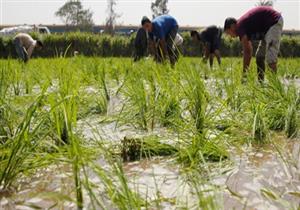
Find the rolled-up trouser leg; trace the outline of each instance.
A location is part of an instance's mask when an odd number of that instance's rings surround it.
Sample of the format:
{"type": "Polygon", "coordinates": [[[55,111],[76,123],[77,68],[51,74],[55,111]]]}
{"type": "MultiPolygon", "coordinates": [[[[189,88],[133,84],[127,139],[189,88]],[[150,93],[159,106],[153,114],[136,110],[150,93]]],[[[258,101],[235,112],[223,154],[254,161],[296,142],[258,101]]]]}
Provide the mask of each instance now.
{"type": "Polygon", "coordinates": [[[176,36],[178,32],[178,26],[177,26],[173,28],[168,35],[166,40],[167,44],[167,48],[170,60],[171,65],[174,65],[178,59],[178,56],[179,54],[175,52],[178,50],[175,45],[175,42],[174,41],[176,36]]]}
{"type": "Polygon", "coordinates": [[[264,80],[265,68],[265,64],[266,48],[266,44],[265,40],[261,40],[258,46],[258,48],[256,54],[256,59],[257,69],[258,79],[259,81],[263,81],[264,80]]]}

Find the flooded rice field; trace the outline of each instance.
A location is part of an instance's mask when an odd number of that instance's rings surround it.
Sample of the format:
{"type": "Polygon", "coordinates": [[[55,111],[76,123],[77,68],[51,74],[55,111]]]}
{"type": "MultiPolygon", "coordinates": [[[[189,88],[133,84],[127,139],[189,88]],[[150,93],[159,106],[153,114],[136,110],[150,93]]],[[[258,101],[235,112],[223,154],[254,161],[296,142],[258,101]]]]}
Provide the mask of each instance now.
{"type": "MultiPolygon", "coordinates": [[[[160,65],[150,66],[149,61],[133,65],[128,59],[116,60],[116,66],[110,66],[112,60],[98,60],[79,57],[75,59],[55,59],[51,69],[47,60],[39,60],[25,67],[17,63],[2,65],[2,71],[10,71],[13,64],[21,79],[25,69],[28,73],[26,81],[20,80],[16,83],[14,75],[0,79],[1,90],[0,111],[0,209],[135,209],[263,209],[300,209],[300,143],[299,134],[300,80],[296,78],[288,78],[288,74],[294,75],[300,67],[294,64],[295,69],[285,70],[283,64],[277,76],[272,74],[267,74],[267,80],[262,84],[256,81],[255,72],[249,73],[246,83],[237,78],[241,72],[236,68],[215,69],[204,76],[202,70],[207,68],[202,64],[197,67],[197,59],[183,59],[174,70],[160,65]],[[37,64],[42,68],[37,70],[37,64]]],[[[227,59],[224,65],[230,66],[239,65],[227,59]]],[[[285,63],[295,61],[286,59],[285,63]]]]}

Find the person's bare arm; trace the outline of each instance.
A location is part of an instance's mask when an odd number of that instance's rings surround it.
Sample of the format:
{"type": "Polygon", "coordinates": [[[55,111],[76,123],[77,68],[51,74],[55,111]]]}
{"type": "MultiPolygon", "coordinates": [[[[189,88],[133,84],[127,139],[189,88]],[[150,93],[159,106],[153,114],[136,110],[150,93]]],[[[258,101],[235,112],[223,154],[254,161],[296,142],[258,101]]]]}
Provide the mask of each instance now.
{"type": "Polygon", "coordinates": [[[31,45],[27,50],[28,59],[30,59],[32,54],[35,47],[35,45],[31,45]]]}
{"type": "Polygon", "coordinates": [[[161,50],[162,50],[164,60],[165,59],[169,58],[168,57],[167,44],[164,38],[159,41],[159,42],[161,50]]]}
{"type": "Polygon", "coordinates": [[[251,41],[250,41],[246,35],[244,35],[241,40],[241,41],[243,48],[243,70],[245,73],[248,69],[251,61],[253,49],[251,41]]]}

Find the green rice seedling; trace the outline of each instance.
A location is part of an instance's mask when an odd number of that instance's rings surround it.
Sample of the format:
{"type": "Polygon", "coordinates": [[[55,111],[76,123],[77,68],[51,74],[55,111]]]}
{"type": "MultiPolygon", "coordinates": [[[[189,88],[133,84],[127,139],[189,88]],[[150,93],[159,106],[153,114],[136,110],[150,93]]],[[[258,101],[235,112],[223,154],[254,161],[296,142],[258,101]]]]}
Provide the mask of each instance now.
{"type": "Polygon", "coordinates": [[[133,125],[137,124],[140,128],[147,130],[149,125],[149,114],[148,116],[149,106],[148,93],[146,89],[146,85],[144,80],[143,82],[143,77],[140,77],[140,75],[133,72],[132,73],[128,75],[126,86],[123,90],[124,94],[127,99],[124,104],[123,108],[120,114],[121,114],[125,117],[125,121],[128,122],[133,125]],[[132,122],[128,121],[128,117],[129,117],[132,122]]]}
{"type": "MultiPolygon", "coordinates": [[[[300,126],[297,124],[297,120],[292,120],[297,118],[297,110],[300,106],[296,104],[299,97],[297,91],[296,87],[292,84],[284,85],[277,76],[273,74],[267,73],[268,83],[265,88],[256,90],[256,96],[258,100],[265,104],[266,108],[266,115],[269,129],[281,131],[286,130],[290,130],[286,128],[294,128],[289,131],[295,130],[300,126]]],[[[287,132],[289,136],[292,133],[287,132]]]]}
{"type": "Polygon", "coordinates": [[[0,70],[0,100],[3,101],[5,100],[8,93],[9,87],[9,81],[8,74],[9,76],[8,71],[9,71],[7,67],[6,69],[6,65],[1,65],[0,70]]]}
{"type": "Polygon", "coordinates": [[[32,159],[32,154],[35,149],[39,143],[38,139],[43,137],[43,135],[40,136],[40,129],[43,124],[45,119],[44,117],[34,122],[34,118],[38,118],[40,116],[36,116],[36,113],[41,101],[44,97],[43,93],[34,101],[27,111],[23,119],[16,129],[14,133],[4,144],[0,144],[0,149],[2,152],[0,156],[0,185],[2,189],[7,189],[11,187],[14,182],[19,176],[20,174],[32,169],[35,165],[32,159]]]}
{"type": "Polygon", "coordinates": [[[153,73],[152,77],[154,77],[156,81],[156,88],[158,92],[155,102],[155,109],[152,110],[155,111],[156,119],[160,125],[167,127],[173,127],[175,130],[178,123],[181,119],[182,110],[181,107],[181,101],[180,85],[180,80],[178,76],[176,71],[166,71],[163,69],[158,68],[158,69],[151,71],[153,73]]]}
{"type": "Polygon", "coordinates": [[[98,95],[96,101],[98,112],[98,113],[105,114],[107,113],[108,105],[107,97],[106,94],[105,94],[101,92],[100,91],[99,97],[98,95]]]}
{"type": "Polygon", "coordinates": [[[9,63],[9,69],[13,70],[12,71],[9,75],[12,77],[10,78],[11,84],[13,88],[14,94],[17,96],[21,94],[22,87],[21,80],[22,79],[21,70],[22,67],[18,66],[20,65],[17,65],[13,67],[10,65],[14,65],[9,63]]]}
{"type": "Polygon", "coordinates": [[[297,136],[298,131],[299,127],[299,123],[297,113],[296,105],[291,103],[287,110],[285,122],[285,133],[286,133],[288,138],[292,138],[297,136]]]}
{"type": "Polygon", "coordinates": [[[252,130],[252,137],[254,140],[259,142],[262,143],[266,140],[268,132],[268,131],[265,120],[264,114],[265,110],[263,106],[260,104],[256,105],[253,105],[253,109],[252,114],[253,112],[252,130]]]}
{"type": "Polygon", "coordinates": [[[187,69],[183,74],[184,79],[182,85],[182,90],[187,100],[187,108],[194,123],[195,128],[196,128],[199,133],[203,133],[205,124],[206,110],[207,106],[208,94],[205,88],[203,81],[200,76],[199,72],[194,71],[194,69],[187,69]]]}
{"type": "Polygon", "coordinates": [[[222,160],[226,159],[230,156],[229,155],[227,151],[220,141],[216,139],[205,139],[203,135],[199,135],[192,137],[184,142],[184,144],[181,144],[178,149],[179,150],[178,157],[178,161],[189,167],[194,168],[196,168],[200,166],[198,165],[204,164],[208,161],[215,162],[213,161],[218,162],[222,160]]]}
{"type": "Polygon", "coordinates": [[[14,131],[14,127],[12,121],[12,111],[10,106],[1,99],[0,100],[0,144],[3,143],[3,144],[13,135],[14,131]]]}
{"type": "Polygon", "coordinates": [[[106,82],[106,73],[104,69],[103,68],[100,72],[100,79],[101,87],[103,88],[107,102],[108,101],[110,100],[110,96],[106,82]]]}
{"type": "Polygon", "coordinates": [[[235,111],[240,111],[242,103],[243,103],[242,94],[242,89],[241,76],[242,78],[241,72],[240,70],[231,66],[229,69],[228,76],[229,77],[225,77],[225,75],[222,76],[223,86],[221,83],[220,85],[222,86],[218,88],[220,89],[224,89],[226,94],[226,101],[229,106],[235,111]]]}
{"type": "Polygon", "coordinates": [[[175,95],[174,97],[170,96],[165,96],[167,97],[164,104],[162,111],[162,125],[165,126],[174,126],[174,120],[180,118],[181,112],[180,104],[178,99],[175,95]]]}

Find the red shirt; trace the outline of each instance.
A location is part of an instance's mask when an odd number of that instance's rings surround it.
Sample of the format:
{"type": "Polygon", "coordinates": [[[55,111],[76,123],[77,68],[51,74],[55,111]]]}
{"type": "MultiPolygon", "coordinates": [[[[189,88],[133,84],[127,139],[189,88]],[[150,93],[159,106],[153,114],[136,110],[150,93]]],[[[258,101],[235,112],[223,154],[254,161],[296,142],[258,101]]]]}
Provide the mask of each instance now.
{"type": "Polygon", "coordinates": [[[259,6],[250,10],[245,14],[241,17],[239,19],[237,22],[237,34],[240,38],[240,39],[245,35],[247,35],[248,39],[253,40],[258,40],[262,39],[270,28],[271,27],[278,22],[278,21],[281,17],[281,14],[273,9],[272,7],[266,6],[259,6]]]}

